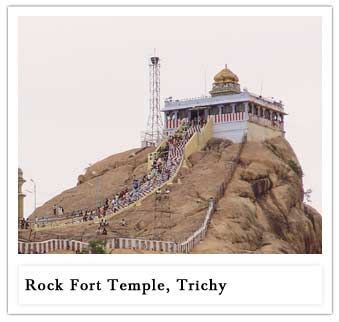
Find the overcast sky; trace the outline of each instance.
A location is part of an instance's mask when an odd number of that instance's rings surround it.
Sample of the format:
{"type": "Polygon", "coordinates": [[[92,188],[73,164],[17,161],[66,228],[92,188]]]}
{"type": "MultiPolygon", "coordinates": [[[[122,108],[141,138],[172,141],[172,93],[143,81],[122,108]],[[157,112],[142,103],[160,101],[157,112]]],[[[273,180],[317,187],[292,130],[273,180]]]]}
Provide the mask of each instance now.
{"type": "MultiPolygon", "coordinates": [[[[284,101],[286,113],[286,137],[294,149],[303,167],[305,189],[312,188],[312,205],[321,212],[321,18],[315,17],[20,17],[19,22],[19,165],[23,169],[26,180],[33,178],[37,184],[37,204],[40,205],[55,195],[75,185],[78,177],[88,165],[112,154],[140,146],[140,132],[145,129],[148,112],[148,59],[155,49],[161,60],[161,85],[162,107],[164,97],[184,98],[200,96],[205,93],[205,72],[207,91],[211,89],[213,77],[227,63],[229,68],[238,75],[242,87],[246,86],[252,92],[260,93],[261,87],[263,96],[275,97],[284,101]]],[[[25,201],[25,217],[33,211],[33,195],[28,192],[25,201]]],[[[32,185],[28,180],[23,189],[32,191],[32,185]]]]}

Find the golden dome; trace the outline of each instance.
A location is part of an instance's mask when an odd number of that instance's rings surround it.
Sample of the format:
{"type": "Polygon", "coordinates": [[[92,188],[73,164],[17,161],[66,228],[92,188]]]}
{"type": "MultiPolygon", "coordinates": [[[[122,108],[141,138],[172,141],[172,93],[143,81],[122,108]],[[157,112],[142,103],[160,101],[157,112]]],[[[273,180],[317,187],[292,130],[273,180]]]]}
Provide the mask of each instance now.
{"type": "Polygon", "coordinates": [[[215,83],[220,84],[232,82],[230,83],[238,83],[239,80],[237,76],[231,70],[227,68],[227,64],[224,69],[222,69],[219,73],[215,75],[214,79],[215,83]]]}

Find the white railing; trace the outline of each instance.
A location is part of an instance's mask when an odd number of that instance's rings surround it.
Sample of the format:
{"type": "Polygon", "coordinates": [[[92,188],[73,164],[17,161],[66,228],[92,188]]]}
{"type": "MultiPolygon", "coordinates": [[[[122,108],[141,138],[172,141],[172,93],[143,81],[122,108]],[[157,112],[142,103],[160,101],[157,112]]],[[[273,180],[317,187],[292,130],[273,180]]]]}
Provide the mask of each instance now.
{"type": "Polygon", "coordinates": [[[209,205],[202,225],[190,236],[184,241],[183,242],[179,244],[179,252],[182,253],[189,253],[199,242],[203,240],[207,232],[208,226],[215,209],[215,202],[213,198],[212,197],[209,201],[209,205]]]}
{"type": "Polygon", "coordinates": [[[194,247],[196,245],[204,238],[207,232],[208,226],[211,220],[213,214],[215,210],[217,201],[224,196],[226,190],[228,185],[232,178],[238,163],[239,163],[241,153],[245,144],[247,141],[247,136],[246,133],[243,137],[242,142],[240,146],[237,154],[235,158],[231,164],[230,162],[230,168],[218,190],[217,195],[215,199],[211,198],[209,201],[209,205],[203,224],[190,236],[183,242],[179,244],[179,249],[181,253],[189,253],[194,247]]]}
{"type": "Polygon", "coordinates": [[[249,121],[255,123],[268,127],[274,129],[284,130],[284,123],[280,121],[276,120],[277,121],[266,119],[262,117],[256,116],[258,115],[249,114],[249,121]]]}
{"type": "Polygon", "coordinates": [[[166,122],[166,129],[173,129],[178,128],[181,122],[179,119],[168,119],[166,122]]]}
{"type": "Polygon", "coordinates": [[[249,93],[245,92],[241,92],[236,94],[223,96],[205,96],[189,98],[179,99],[166,100],[165,103],[164,110],[169,110],[176,107],[180,108],[197,106],[202,105],[206,105],[226,103],[241,102],[245,101],[249,99],[249,93]]]}
{"type": "MultiPolygon", "coordinates": [[[[216,198],[210,198],[207,211],[202,225],[191,235],[187,239],[180,243],[169,241],[162,241],[133,238],[113,238],[106,243],[106,247],[113,249],[121,249],[144,250],[171,253],[188,253],[201,241],[205,238],[210,221],[215,210],[217,201],[224,195],[228,185],[232,178],[240,158],[241,153],[247,138],[246,134],[245,134],[236,156],[230,164],[230,168],[218,190],[216,198]]],[[[19,253],[46,253],[61,249],[62,250],[70,250],[79,252],[86,247],[88,247],[88,243],[78,241],[61,239],[55,239],[41,242],[25,242],[19,241],[19,253]]]]}
{"type": "MultiPolygon", "coordinates": [[[[143,183],[140,188],[137,198],[128,204],[123,203],[115,213],[110,205],[109,209],[106,211],[107,218],[113,214],[115,215],[124,210],[129,209],[152,194],[158,189],[165,185],[166,183],[174,180],[182,164],[184,149],[186,143],[195,132],[200,130],[200,127],[192,126],[187,129],[186,136],[183,132],[183,137],[176,147],[173,148],[172,152],[169,151],[169,157],[172,162],[168,164],[175,164],[169,166],[170,176],[166,181],[161,173],[151,180],[151,186],[147,183],[143,183]],[[173,161],[170,157],[170,154],[173,158],[173,161]]],[[[37,220],[32,220],[27,223],[30,225],[25,228],[46,229],[60,226],[61,225],[78,224],[82,222],[83,215],[78,210],[76,215],[71,213],[56,217],[42,217],[37,220]]],[[[99,217],[97,212],[92,220],[97,220],[99,217]]],[[[148,165],[150,164],[152,160],[148,160],[148,165]]],[[[153,157],[156,153],[152,153],[153,157]]]]}
{"type": "Polygon", "coordinates": [[[88,248],[88,243],[82,242],[77,240],[59,239],[51,239],[47,240],[38,242],[30,242],[18,241],[18,252],[22,254],[41,254],[53,252],[58,250],[80,252],[88,248]]]}
{"type": "Polygon", "coordinates": [[[107,242],[107,247],[113,249],[124,249],[141,250],[156,251],[170,253],[178,253],[178,245],[176,242],[168,241],[148,240],[144,239],[132,238],[114,238],[107,242]]]}
{"type": "Polygon", "coordinates": [[[214,123],[216,124],[221,123],[234,122],[241,121],[245,120],[244,115],[245,117],[245,112],[236,112],[234,113],[228,113],[222,114],[210,115],[209,118],[212,118],[214,123]]]}

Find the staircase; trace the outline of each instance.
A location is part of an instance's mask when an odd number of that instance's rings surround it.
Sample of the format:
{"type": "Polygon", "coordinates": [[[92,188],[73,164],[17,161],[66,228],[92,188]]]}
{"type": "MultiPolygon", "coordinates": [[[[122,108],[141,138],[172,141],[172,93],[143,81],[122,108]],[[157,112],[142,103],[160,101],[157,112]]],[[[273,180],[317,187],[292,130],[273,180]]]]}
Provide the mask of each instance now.
{"type": "MultiPolygon", "coordinates": [[[[247,136],[245,134],[236,156],[232,161],[229,169],[226,173],[223,181],[219,188],[215,198],[210,198],[207,211],[204,220],[199,228],[191,234],[188,238],[181,242],[154,240],[148,240],[139,238],[114,238],[107,241],[106,247],[112,249],[126,249],[156,251],[171,253],[190,253],[195,246],[205,238],[210,222],[215,211],[218,200],[223,197],[228,186],[239,163],[241,153],[247,140],[247,136]]],[[[195,140],[200,140],[207,134],[202,132],[207,128],[201,129],[197,127],[188,129],[186,134],[178,144],[170,148],[166,166],[171,170],[171,176],[169,180],[160,176],[158,181],[154,180],[151,186],[141,185],[138,200],[131,204],[126,206],[121,206],[120,211],[136,204],[136,202],[148,197],[160,187],[166,184],[175,177],[178,172],[186,154],[189,152],[187,148],[187,141],[191,143],[195,140]],[[202,136],[199,138],[199,133],[202,136]]],[[[80,251],[84,248],[88,247],[88,243],[72,240],[61,240],[49,240],[38,242],[30,242],[18,241],[18,247],[19,253],[45,253],[52,252],[56,250],[65,250],[80,251]]]]}
{"type": "MultiPolygon", "coordinates": [[[[135,206],[136,204],[152,194],[158,189],[170,182],[174,180],[182,163],[184,156],[185,147],[188,142],[196,132],[200,132],[201,130],[200,126],[194,125],[186,128],[180,127],[175,134],[177,137],[175,144],[169,144],[169,148],[167,161],[161,172],[161,173],[154,175],[150,180],[140,184],[139,188],[126,198],[120,200],[117,206],[113,207],[111,203],[106,213],[107,218],[120,213],[125,210],[135,206]]],[[[77,215],[67,214],[66,216],[60,217],[45,217],[35,222],[30,222],[30,227],[36,229],[47,229],[53,227],[73,223],[81,223],[82,215],[76,214],[77,215]]],[[[169,139],[161,144],[168,143],[169,139]]],[[[157,159],[156,152],[153,158],[157,159]]],[[[93,220],[95,220],[98,216],[97,214],[93,220]]],[[[141,182],[140,177],[138,182],[141,182]]],[[[76,212],[79,213],[81,209],[76,212]]],[[[127,193],[130,194],[131,190],[127,193]]]]}

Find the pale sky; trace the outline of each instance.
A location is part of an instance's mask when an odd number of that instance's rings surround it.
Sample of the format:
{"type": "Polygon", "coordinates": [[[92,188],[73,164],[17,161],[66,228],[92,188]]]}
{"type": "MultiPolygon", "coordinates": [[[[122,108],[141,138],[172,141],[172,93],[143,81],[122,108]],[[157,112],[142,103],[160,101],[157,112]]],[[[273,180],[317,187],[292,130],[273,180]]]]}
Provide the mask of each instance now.
{"type": "MultiPolygon", "coordinates": [[[[161,60],[161,85],[162,107],[164,97],[184,98],[200,96],[205,92],[205,70],[207,92],[211,89],[214,75],[226,65],[239,77],[241,86],[259,94],[262,86],[262,96],[279,98],[285,103],[286,119],[286,137],[296,153],[305,173],[304,187],[313,189],[311,205],[321,212],[321,18],[317,17],[20,17],[19,22],[19,164],[27,181],[23,189],[33,191],[29,179],[33,178],[37,184],[37,205],[41,205],[55,195],[75,185],[78,177],[88,165],[112,154],[140,146],[140,132],[145,129],[148,112],[148,59],[155,48],[161,60]]],[[[34,197],[28,192],[25,201],[25,217],[34,210],[34,197]]]]}

